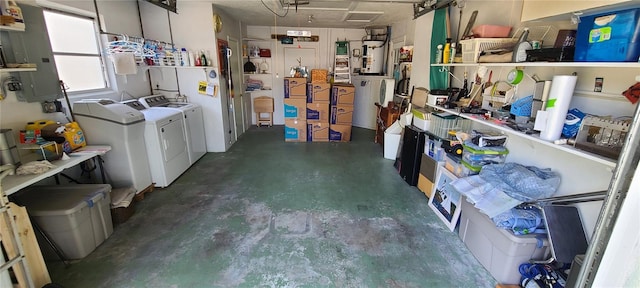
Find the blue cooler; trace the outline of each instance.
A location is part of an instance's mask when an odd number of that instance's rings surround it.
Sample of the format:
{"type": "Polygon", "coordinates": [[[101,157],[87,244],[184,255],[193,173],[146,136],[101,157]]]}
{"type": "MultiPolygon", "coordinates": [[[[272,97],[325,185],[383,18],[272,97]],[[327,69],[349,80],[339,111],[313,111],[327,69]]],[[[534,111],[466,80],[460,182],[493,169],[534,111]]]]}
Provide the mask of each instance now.
{"type": "Polygon", "coordinates": [[[574,61],[579,62],[638,62],[640,57],[640,8],[634,9],[615,11],[582,17],[577,31],[574,61]]]}

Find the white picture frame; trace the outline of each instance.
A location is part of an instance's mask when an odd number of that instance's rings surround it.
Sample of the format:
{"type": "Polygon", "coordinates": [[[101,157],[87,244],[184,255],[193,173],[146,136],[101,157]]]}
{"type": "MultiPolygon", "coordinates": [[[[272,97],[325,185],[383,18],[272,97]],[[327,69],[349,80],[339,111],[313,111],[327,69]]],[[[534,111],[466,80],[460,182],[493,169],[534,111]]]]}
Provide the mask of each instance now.
{"type": "Polygon", "coordinates": [[[428,202],[428,206],[432,209],[439,219],[443,221],[450,231],[454,231],[460,216],[461,208],[462,195],[449,184],[458,178],[452,173],[443,167],[436,173],[436,180],[432,192],[431,197],[428,202]]]}

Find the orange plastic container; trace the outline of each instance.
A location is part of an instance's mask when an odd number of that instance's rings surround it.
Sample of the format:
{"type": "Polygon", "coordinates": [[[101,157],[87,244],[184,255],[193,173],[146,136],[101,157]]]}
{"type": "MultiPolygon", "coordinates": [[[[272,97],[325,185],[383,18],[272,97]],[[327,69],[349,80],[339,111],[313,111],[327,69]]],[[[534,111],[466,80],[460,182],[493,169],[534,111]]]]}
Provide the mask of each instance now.
{"type": "Polygon", "coordinates": [[[508,38],[512,27],[508,26],[490,25],[480,25],[473,28],[472,32],[476,38],[508,38]]]}

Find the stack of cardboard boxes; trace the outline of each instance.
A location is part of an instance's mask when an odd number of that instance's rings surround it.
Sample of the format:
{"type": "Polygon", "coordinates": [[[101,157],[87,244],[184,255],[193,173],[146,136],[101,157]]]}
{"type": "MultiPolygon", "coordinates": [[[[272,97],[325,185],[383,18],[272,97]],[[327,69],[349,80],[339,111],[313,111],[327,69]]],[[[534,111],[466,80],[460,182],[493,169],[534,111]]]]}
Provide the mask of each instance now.
{"type": "Polygon", "coordinates": [[[306,94],[307,86],[306,78],[284,78],[284,97],[285,141],[292,142],[305,142],[307,133],[306,110],[307,98],[306,94]]]}
{"type": "Polygon", "coordinates": [[[306,78],[284,78],[284,89],[285,93],[284,102],[285,132],[285,142],[349,142],[351,137],[351,126],[353,111],[353,105],[355,88],[351,85],[332,85],[327,82],[325,77],[312,77],[311,83],[306,83],[306,78]]]}
{"type": "Polygon", "coordinates": [[[355,92],[355,87],[350,84],[333,84],[331,91],[331,107],[329,139],[330,141],[341,142],[348,142],[351,138],[351,132],[353,113],[354,108],[353,108],[355,92]]]}
{"type": "Polygon", "coordinates": [[[323,82],[318,81],[307,84],[307,142],[329,142],[329,121],[330,91],[331,85],[325,81],[323,82]]]}

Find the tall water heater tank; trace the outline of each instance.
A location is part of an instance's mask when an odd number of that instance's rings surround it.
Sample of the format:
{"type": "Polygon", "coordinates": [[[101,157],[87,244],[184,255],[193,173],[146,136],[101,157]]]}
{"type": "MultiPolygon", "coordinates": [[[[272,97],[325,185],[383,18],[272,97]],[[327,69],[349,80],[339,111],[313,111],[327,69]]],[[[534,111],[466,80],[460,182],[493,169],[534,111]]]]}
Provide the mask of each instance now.
{"type": "Polygon", "coordinates": [[[363,41],[362,61],[361,70],[360,74],[382,75],[383,71],[384,61],[384,41],[363,41]]]}

